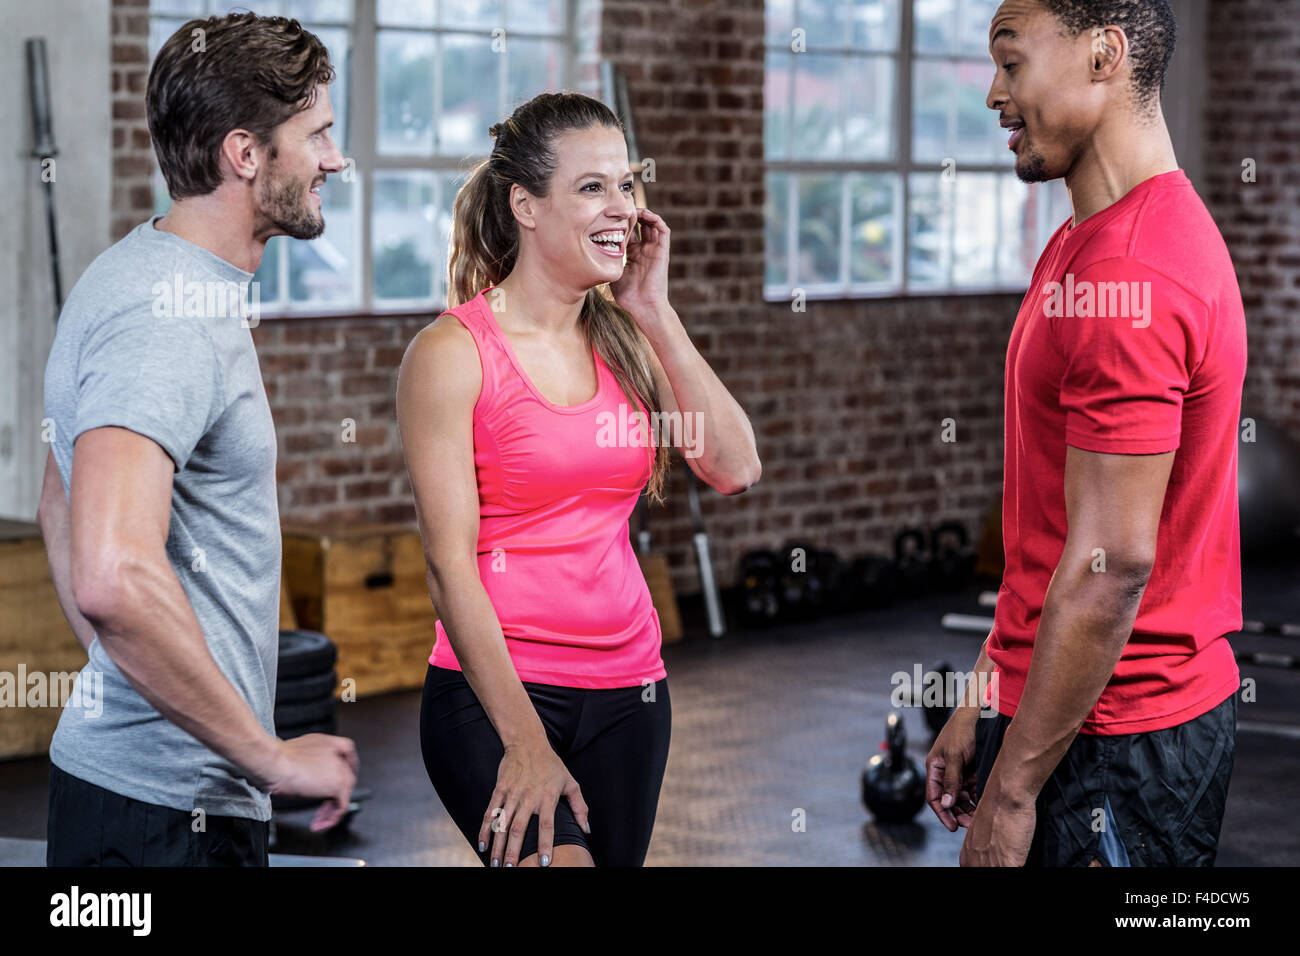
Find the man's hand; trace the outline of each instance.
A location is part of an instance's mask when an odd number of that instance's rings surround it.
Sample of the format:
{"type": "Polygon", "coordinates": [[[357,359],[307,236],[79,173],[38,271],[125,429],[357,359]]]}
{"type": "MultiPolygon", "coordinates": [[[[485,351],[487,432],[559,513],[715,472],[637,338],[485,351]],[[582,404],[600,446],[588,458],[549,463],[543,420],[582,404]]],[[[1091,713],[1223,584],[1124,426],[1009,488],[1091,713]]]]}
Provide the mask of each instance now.
{"type": "Polygon", "coordinates": [[[956,832],[958,826],[969,827],[971,823],[976,788],[975,767],[976,752],[975,739],[976,722],[980,719],[978,709],[960,705],[953,712],[936,739],[926,759],[926,793],[927,803],[943,825],[951,832],[956,832]]]}
{"type": "Polygon", "coordinates": [[[313,832],[327,830],[338,824],[347,813],[359,766],[355,745],[351,739],[323,734],[307,734],[303,736],[278,742],[275,766],[264,780],[253,781],[272,794],[326,798],[310,825],[313,832]]]}
{"type": "Polygon", "coordinates": [[[1035,829],[1036,819],[1035,800],[1006,792],[990,778],[988,792],[980,796],[976,810],[972,817],[960,854],[960,866],[1023,866],[1027,860],[1035,829]]]}

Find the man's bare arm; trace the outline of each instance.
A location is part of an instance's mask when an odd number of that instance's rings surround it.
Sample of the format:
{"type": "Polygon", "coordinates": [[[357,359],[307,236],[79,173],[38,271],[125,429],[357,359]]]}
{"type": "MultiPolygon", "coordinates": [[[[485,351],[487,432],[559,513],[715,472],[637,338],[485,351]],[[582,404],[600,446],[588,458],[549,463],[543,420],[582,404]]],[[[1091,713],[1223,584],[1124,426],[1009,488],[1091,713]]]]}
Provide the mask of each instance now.
{"type": "Polygon", "coordinates": [[[70,560],[70,523],[68,502],[54,456],[51,450],[47,455],[41,496],[36,518],[45,546],[48,567],[60,606],[79,643],[88,652],[95,635],[93,626],[78,609],[72,591],[70,560]]]}
{"type": "Polygon", "coordinates": [[[1072,447],[1067,450],[1065,489],[1068,531],[1064,550],[1048,589],[1035,641],[1026,685],[988,782],[987,793],[1017,805],[1031,804],[1063,756],[1110,679],[1129,638],[1155,558],[1158,524],[1175,452],[1144,456],[1089,453],[1072,447]]]}
{"type": "Polygon", "coordinates": [[[76,441],[71,478],[69,556],[71,589],[76,612],[93,625],[104,650],[132,686],[166,718],[242,769],[256,785],[265,786],[278,775],[278,741],[264,730],[251,709],[218,667],[210,652],[196,616],[166,554],[171,505],[173,465],[171,458],[153,441],[125,428],[105,427],[84,432],[76,441]]]}

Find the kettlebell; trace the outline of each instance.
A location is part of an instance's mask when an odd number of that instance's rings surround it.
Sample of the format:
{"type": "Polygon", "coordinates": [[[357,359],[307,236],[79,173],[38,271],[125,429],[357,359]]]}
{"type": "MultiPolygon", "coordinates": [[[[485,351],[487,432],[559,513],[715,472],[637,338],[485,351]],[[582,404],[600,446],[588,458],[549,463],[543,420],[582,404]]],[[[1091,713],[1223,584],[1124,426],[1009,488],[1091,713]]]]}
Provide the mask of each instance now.
{"type": "Polygon", "coordinates": [[[891,712],[887,718],[885,739],[881,745],[883,752],[872,757],[862,773],[862,796],[864,804],[879,823],[900,823],[910,821],[925,804],[925,786],[923,773],[905,753],[906,739],[902,721],[897,712],[891,712]]]}
{"type": "Polygon", "coordinates": [[[927,553],[928,543],[925,533],[918,527],[902,529],[894,538],[894,559],[901,591],[908,596],[918,596],[928,589],[930,573],[930,561],[927,553]]]}
{"type": "Polygon", "coordinates": [[[741,616],[745,623],[754,626],[764,626],[773,623],[780,613],[781,609],[778,592],[781,560],[772,550],[761,549],[750,551],[743,556],[740,566],[741,616]]]}
{"type": "Polygon", "coordinates": [[[951,521],[939,524],[931,531],[930,546],[930,568],[932,578],[941,589],[947,591],[957,591],[971,580],[975,564],[975,552],[970,548],[967,530],[960,522],[951,521]]]}

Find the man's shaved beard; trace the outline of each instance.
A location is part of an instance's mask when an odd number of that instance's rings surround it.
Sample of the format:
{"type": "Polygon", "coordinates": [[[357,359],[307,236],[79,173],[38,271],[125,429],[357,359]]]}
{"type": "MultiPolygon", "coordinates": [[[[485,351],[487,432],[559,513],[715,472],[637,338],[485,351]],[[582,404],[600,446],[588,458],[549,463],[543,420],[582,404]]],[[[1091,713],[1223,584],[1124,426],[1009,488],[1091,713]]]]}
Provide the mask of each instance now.
{"type": "Polygon", "coordinates": [[[308,182],[301,180],[275,178],[275,166],[271,164],[266,178],[259,189],[258,199],[261,213],[275,226],[294,239],[312,240],[323,234],[325,227],[324,217],[314,213],[308,206],[303,194],[308,194],[308,182]]]}

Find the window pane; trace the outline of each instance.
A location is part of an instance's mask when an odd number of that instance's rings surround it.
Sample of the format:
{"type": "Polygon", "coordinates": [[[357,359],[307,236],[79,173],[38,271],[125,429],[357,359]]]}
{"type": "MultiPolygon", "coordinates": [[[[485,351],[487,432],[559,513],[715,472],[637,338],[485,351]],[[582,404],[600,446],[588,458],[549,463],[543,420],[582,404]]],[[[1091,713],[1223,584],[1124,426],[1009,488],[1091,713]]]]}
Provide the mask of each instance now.
{"type": "Polygon", "coordinates": [[[433,79],[434,41],[432,35],[384,30],[377,34],[378,60],[378,153],[390,154],[432,155],[434,146],[433,133],[433,79]]]}
{"type": "Polygon", "coordinates": [[[491,37],[447,35],[442,38],[441,76],[443,85],[442,108],[439,125],[439,152],[454,154],[486,154],[492,149],[488,128],[496,122],[498,113],[499,63],[498,54],[493,53],[491,37]]]}
{"type": "MultiPolygon", "coordinates": [[[[305,24],[312,22],[350,22],[353,15],[353,0],[285,0],[284,15],[298,19],[305,24]]],[[[265,14],[260,3],[256,13],[265,14]]],[[[247,0],[245,4],[235,4],[246,8],[247,0]]]]}
{"type": "Polygon", "coordinates": [[[336,74],[335,79],[329,86],[329,93],[335,124],[330,131],[331,136],[342,151],[347,151],[350,131],[349,101],[350,85],[349,30],[342,28],[317,28],[313,30],[327,47],[336,74]]]}
{"type": "Polygon", "coordinates": [[[958,286],[990,287],[998,284],[995,269],[995,253],[998,241],[998,220],[996,203],[998,174],[959,172],[955,175],[956,199],[953,241],[953,283],[958,286]]]}
{"type": "Polygon", "coordinates": [[[506,12],[507,25],[510,30],[525,30],[531,32],[561,32],[565,29],[563,0],[508,0],[506,12]]]}
{"type": "Polygon", "coordinates": [[[358,211],[361,192],[360,181],[347,183],[333,176],[322,189],[322,211],[326,221],[326,232],[319,238],[309,241],[294,241],[289,245],[290,297],[295,306],[316,306],[326,308],[354,307],[359,305],[360,232],[358,211]]]}
{"type": "Polygon", "coordinates": [[[447,258],[453,222],[452,215],[453,204],[457,193],[468,179],[471,170],[439,173],[440,190],[438,215],[437,248],[436,299],[439,303],[447,302],[447,258]]]}
{"type": "Polygon", "coordinates": [[[894,154],[894,136],[892,115],[894,63],[891,57],[844,57],[845,76],[842,88],[852,93],[844,98],[844,159],[877,160],[888,158],[894,154]]]}
{"type": "MultiPolygon", "coordinates": [[[[509,110],[540,93],[558,90],[562,86],[563,52],[561,41],[521,38],[510,38],[507,47],[507,64],[509,84],[508,96],[509,110]]],[[[484,125],[484,130],[491,125],[490,121],[484,125]]]]}
{"type": "Polygon", "coordinates": [[[835,174],[803,174],[798,177],[798,240],[797,275],[793,278],[797,285],[840,283],[840,269],[841,207],[843,176],[835,174]]]}
{"type": "Polygon", "coordinates": [[[850,13],[851,42],[854,48],[876,50],[892,50],[897,48],[898,42],[899,20],[898,0],[851,0],[850,13]]]}
{"type": "Polygon", "coordinates": [[[842,48],[848,46],[848,0],[799,0],[795,25],[805,31],[807,48],[842,48]]]}
{"type": "Polygon", "coordinates": [[[463,29],[489,28],[502,24],[501,0],[440,0],[440,24],[446,28],[463,29]]]}
{"type": "Polygon", "coordinates": [[[766,28],[766,38],[768,42],[783,45],[785,49],[789,50],[793,41],[792,32],[794,28],[794,0],[766,0],[764,9],[766,28]]]}
{"type": "Polygon", "coordinates": [[[149,56],[151,61],[155,58],[158,51],[167,40],[189,20],[185,19],[151,19],[149,25],[149,56]]]}
{"type": "Polygon", "coordinates": [[[947,240],[951,230],[953,183],[937,173],[913,173],[909,178],[909,242],[908,255],[909,285],[923,287],[946,283],[949,253],[947,240]]]}
{"type": "Polygon", "coordinates": [[[807,52],[792,55],[796,73],[792,121],[791,156],[797,159],[833,159],[842,155],[842,142],[840,122],[841,57],[807,52]]]}
{"type": "Polygon", "coordinates": [[[914,8],[915,28],[915,49],[919,52],[958,55],[977,55],[988,56],[988,31],[999,0],[915,0],[914,8]]]}
{"type": "Polygon", "coordinates": [[[150,7],[150,13],[155,14],[180,17],[183,22],[192,18],[203,16],[207,10],[204,0],[151,0],[150,7]]]}
{"type": "Polygon", "coordinates": [[[957,25],[957,47],[955,52],[965,55],[982,55],[990,63],[988,47],[989,31],[994,16],[1001,0],[960,0],[960,10],[957,25]]]}
{"type": "Polygon", "coordinates": [[[431,300],[434,294],[434,277],[438,253],[436,242],[435,174],[431,171],[383,171],[375,173],[372,221],[372,250],[375,300],[390,304],[395,300],[431,300]]]}
{"type": "Polygon", "coordinates": [[[765,284],[785,286],[790,284],[788,269],[789,175],[784,173],[768,173],[765,177],[765,206],[764,210],[765,232],[765,284]]]}
{"type": "Polygon", "coordinates": [[[964,162],[1014,162],[1014,157],[1006,147],[1007,134],[998,124],[998,113],[987,108],[986,101],[994,71],[989,61],[960,61],[955,65],[956,87],[956,144],[949,154],[964,162]]]}
{"type": "Polygon", "coordinates": [[[377,21],[380,26],[433,26],[434,0],[378,0],[376,12],[377,21]]]}
{"type": "Polygon", "coordinates": [[[1048,193],[1037,185],[1025,185],[1011,172],[999,177],[1000,194],[998,200],[998,210],[1000,221],[1000,238],[997,261],[999,283],[1005,285],[1027,284],[1039,251],[1037,247],[1037,223],[1039,208],[1047,199],[1048,193]]]}
{"type": "Polygon", "coordinates": [[[921,163],[936,163],[952,155],[950,151],[955,132],[954,98],[957,83],[955,67],[946,61],[915,61],[913,68],[912,152],[914,161],[921,163]]]}
{"type": "Polygon", "coordinates": [[[785,159],[789,154],[789,142],[787,124],[789,116],[789,73],[793,65],[793,58],[797,55],[785,50],[774,49],[766,52],[764,86],[764,134],[765,156],[770,159],[785,159]]]}
{"type": "Polygon", "coordinates": [[[259,309],[263,311],[281,308],[284,304],[280,301],[282,293],[280,286],[280,259],[284,246],[292,241],[286,237],[274,237],[267,242],[261,262],[254,274],[254,282],[258,283],[258,299],[259,309]]]}
{"type": "Polygon", "coordinates": [[[894,280],[895,200],[895,176],[888,174],[850,176],[849,184],[851,207],[850,261],[850,282],[888,283],[894,280]]]}
{"type": "MultiPolygon", "coordinates": [[[[209,12],[214,15],[224,15],[234,12],[244,12],[250,9],[248,2],[236,2],[236,0],[207,0],[207,7],[209,12]]],[[[274,16],[283,14],[284,0],[262,0],[256,4],[257,8],[254,12],[263,16],[274,16]]]]}

